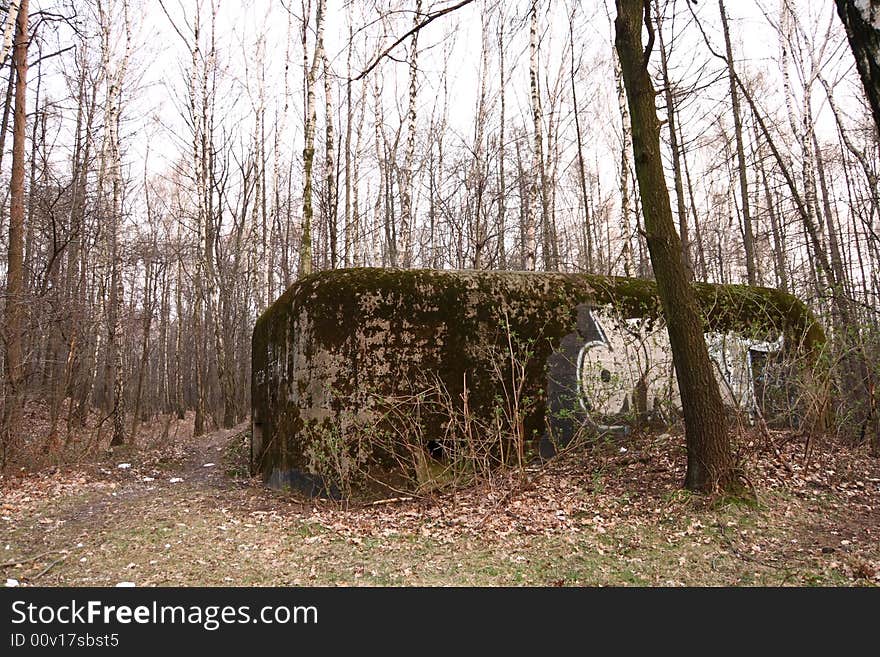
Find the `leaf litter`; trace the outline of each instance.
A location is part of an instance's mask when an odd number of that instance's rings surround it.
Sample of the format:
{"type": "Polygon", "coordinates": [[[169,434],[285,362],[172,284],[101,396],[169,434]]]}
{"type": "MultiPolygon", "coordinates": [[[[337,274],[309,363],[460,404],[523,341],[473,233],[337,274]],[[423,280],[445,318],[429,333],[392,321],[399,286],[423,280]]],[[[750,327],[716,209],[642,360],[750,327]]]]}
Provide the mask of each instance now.
{"type": "Polygon", "coordinates": [[[349,504],[269,490],[258,481],[238,475],[244,464],[228,462],[230,452],[243,459],[241,427],[125,455],[125,469],[113,453],[98,461],[0,478],[0,575],[21,585],[110,586],[128,582],[139,586],[172,585],[392,585],[661,586],[724,585],[880,585],[880,462],[864,449],[813,440],[810,460],[804,458],[805,437],[789,433],[775,433],[776,452],[761,448],[763,438],[744,433],[737,440],[757,497],[756,506],[692,495],[681,489],[686,463],[682,435],[675,433],[630,435],[625,445],[604,439],[543,465],[499,473],[492,482],[460,490],[349,504]]]}

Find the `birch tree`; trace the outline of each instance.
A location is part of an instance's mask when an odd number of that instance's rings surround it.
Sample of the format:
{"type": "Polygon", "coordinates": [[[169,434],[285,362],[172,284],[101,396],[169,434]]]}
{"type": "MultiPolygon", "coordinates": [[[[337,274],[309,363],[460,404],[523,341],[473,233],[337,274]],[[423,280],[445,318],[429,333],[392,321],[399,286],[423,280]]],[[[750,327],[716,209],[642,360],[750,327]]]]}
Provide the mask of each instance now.
{"type": "MultiPolygon", "coordinates": [[[[533,137],[532,164],[529,188],[528,207],[525,214],[524,239],[524,261],[526,270],[534,270],[536,266],[536,253],[537,249],[536,226],[538,219],[538,204],[540,199],[542,210],[545,206],[545,192],[543,182],[544,175],[543,148],[543,121],[540,98],[539,83],[538,28],[537,0],[532,0],[530,9],[529,56],[529,74],[533,137]]],[[[541,226],[545,225],[546,215],[541,218],[541,226]]]]}
{"type": "MultiPolygon", "coordinates": [[[[401,245],[398,250],[402,268],[412,267],[412,237],[414,228],[413,223],[413,170],[415,153],[418,89],[418,40],[419,30],[414,30],[411,39],[409,54],[409,73],[406,144],[400,189],[401,199],[401,213],[399,231],[399,237],[401,245]]],[[[422,18],[423,0],[415,0],[415,8],[413,22],[414,26],[418,26],[422,18]]]]}
{"type": "MultiPolygon", "coordinates": [[[[22,0],[10,0],[7,11],[7,13],[3,28],[2,44],[0,44],[0,65],[5,64],[7,58],[12,50],[15,36],[17,31],[18,19],[19,11],[21,10],[22,0]]],[[[25,1],[25,10],[27,10],[28,3],[25,1]]]]}
{"type": "Polygon", "coordinates": [[[310,1],[303,7],[309,11],[304,13],[302,32],[305,77],[304,82],[305,112],[304,123],[303,174],[303,210],[299,273],[301,277],[308,275],[312,272],[313,247],[312,242],[313,202],[312,196],[313,180],[313,169],[315,150],[314,144],[316,125],[316,95],[315,88],[320,67],[324,60],[324,48],[323,37],[326,0],[317,0],[315,19],[315,44],[310,65],[308,61],[307,38],[310,15],[310,1]]]}
{"type": "Polygon", "coordinates": [[[97,5],[102,36],[102,64],[105,87],[104,134],[98,183],[99,202],[103,200],[103,182],[108,177],[111,185],[109,204],[105,205],[107,227],[106,238],[107,267],[110,271],[107,305],[107,345],[109,357],[109,379],[112,383],[112,408],[113,430],[111,446],[125,443],[125,375],[123,366],[122,337],[122,308],[124,293],[119,249],[123,188],[119,128],[122,100],[122,88],[126,77],[131,49],[131,25],[127,0],[122,0],[121,7],[123,27],[122,44],[123,51],[119,62],[114,61],[110,42],[116,38],[112,25],[113,15],[117,7],[114,1],[99,0],[97,5]]]}

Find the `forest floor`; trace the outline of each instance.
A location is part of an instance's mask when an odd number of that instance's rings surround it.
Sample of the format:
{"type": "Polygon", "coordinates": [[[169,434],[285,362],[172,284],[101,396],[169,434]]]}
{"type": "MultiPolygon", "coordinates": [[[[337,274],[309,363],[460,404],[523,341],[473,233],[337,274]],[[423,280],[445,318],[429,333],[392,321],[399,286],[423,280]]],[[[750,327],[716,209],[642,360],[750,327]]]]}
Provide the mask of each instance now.
{"type": "Polygon", "coordinates": [[[590,586],[607,585],[675,586],[680,585],[880,585],[880,458],[827,441],[812,445],[808,460],[803,437],[773,433],[778,455],[757,436],[746,450],[749,476],[757,493],[758,504],[728,503],[688,494],[680,489],[685,464],[683,437],[675,434],[645,435],[601,442],[537,468],[508,474],[489,484],[425,498],[387,500],[377,504],[344,504],[269,490],[246,475],[245,426],[164,447],[118,448],[92,462],[0,477],[0,580],[10,585],[62,586],[111,585],[129,581],[139,586],[486,585],[590,586]]]}

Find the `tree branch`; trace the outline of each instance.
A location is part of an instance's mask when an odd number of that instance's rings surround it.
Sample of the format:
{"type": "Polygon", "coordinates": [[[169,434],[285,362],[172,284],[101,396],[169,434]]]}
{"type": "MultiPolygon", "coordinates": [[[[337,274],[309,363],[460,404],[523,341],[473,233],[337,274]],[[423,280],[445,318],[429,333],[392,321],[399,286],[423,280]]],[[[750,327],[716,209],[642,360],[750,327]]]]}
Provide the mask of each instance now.
{"type": "Polygon", "coordinates": [[[370,65],[355,78],[349,78],[350,81],[358,81],[362,79],[378,66],[382,59],[389,57],[391,52],[408,38],[438,18],[453,12],[467,5],[471,4],[474,0],[462,0],[456,4],[437,11],[429,15],[422,21],[414,26],[408,31],[377,56],[370,65]]]}

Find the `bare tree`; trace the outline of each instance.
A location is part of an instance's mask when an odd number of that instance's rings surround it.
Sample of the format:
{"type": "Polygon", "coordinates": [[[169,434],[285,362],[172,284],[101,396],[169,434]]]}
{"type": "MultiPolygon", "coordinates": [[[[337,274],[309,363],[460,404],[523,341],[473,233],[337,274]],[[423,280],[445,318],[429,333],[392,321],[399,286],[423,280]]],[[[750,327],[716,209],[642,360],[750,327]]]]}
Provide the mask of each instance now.
{"type": "MultiPolygon", "coordinates": [[[[409,76],[406,143],[400,187],[401,201],[401,213],[399,231],[400,246],[397,250],[403,267],[412,267],[412,236],[414,228],[413,211],[413,171],[415,152],[418,88],[418,40],[419,30],[412,31],[409,58],[409,76]]],[[[421,22],[423,14],[423,5],[422,0],[415,0],[415,8],[413,22],[415,27],[421,22]]]]}
{"type": "Polygon", "coordinates": [[[619,186],[621,207],[620,212],[621,240],[622,244],[623,271],[626,276],[634,275],[634,258],[632,246],[632,230],[630,220],[631,209],[630,202],[629,179],[631,166],[630,161],[630,154],[632,150],[632,136],[630,116],[630,112],[626,99],[626,93],[619,54],[615,52],[614,61],[614,69],[618,106],[621,119],[621,135],[619,171],[619,186]]]}
{"type": "Polygon", "coordinates": [[[105,207],[107,226],[107,265],[110,271],[107,305],[107,345],[110,356],[108,360],[108,380],[112,381],[112,405],[113,431],[111,446],[125,443],[125,374],[123,366],[122,339],[122,308],[124,293],[119,249],[123,186],[121,171],[121,157],[119,131],[122,97],[122,87],[125,80],[130,55],[131,39],[131,26],[127,0],[122,0],[123,40],[123,55],[118,63],[111,62],[111,43],[112,37],[111,13],[115,8],[115,3],[106,6],[102,0],[98,2],[102,34],[102,66],[106,89],[104,104],[105,117],[104,138],[101,155],[101,170],[99,174],[99,201],[103,201],[101,189],[105,178],[109,178],[111,186],[110,201],[105,207]]]}
{"type": "Polygon", "coordinates": [[[539,83],[540,74],[538,24],[538,0],[532,0],[530,12],[530,63],[529,70],[531,106],[533,123],[533,150],[530,196],[531,206],[528,213],[528,223],[526,229],[527,252],[526,257],[526,269],[534,269],[536,258],[534,242],[535,238],[535,224],[538,220],[542,228],[543,262],[544,269],[554,270],[557,266],[552,256],[552,249],[550,243],[550,223],[548,196],[548,184],[544,158],[543,131],[543,113],[539,83]],[[537,205],[540,201],[540,215],[537,205]]]}
{"type": "MultiPolygon", "coordinates": [[[[309,13],[304,13],[302,32],[302,40],[304,56],[305,82],[304,94],[305,100],[303,165],[303,212],[299,275],[304,277],[312,272],[313,247],[312,239],[313,206],[312,191],[313,183],[314,141],[316,125],[316,108],[315,87],[319,68],[324,58],[324,48],[323,37],[326,0],[317,0],[315,23],[316,39],[311,64],[308,64],[307,36],[308,32],[309,13]]],[[[304,8],[311,7],[309,2],[304,8]]]]}
{"type": "Polygon", "coordinates": [[[688,223],[687,210],[685,205],[681,148],[677,128],[677,111],[672,82],[670,78],[667,50],[663,30],[664,23],[659,7],[659,0],[655,0],[655,9],[657,17],[657,32],[666,109],[673,168],[674,186],[676,196],[679,225],[679,232],[682,243],[684,262],[690,276],[694,277],[690,254],[690,242],[688,232],[688,223]]]}
{"type": "Polygon", "coordinates": [[[7,454],[18,434],[23,390],[23,337],[24,289],[23,246],[25,207],[24,175],[25,171],[26,105],[29,37],[28,32],[29,0],[21,0],[16,17],[15,41],[13,48],[13,60],[16,80],[15,91],[15,105],[13,117],[13,157],[10,187],[11,202],[9,229],[4,337],[6,348],[6,401],[4,412],[1,441],[2,453],[0,460],[5,465],[7,454]]]}
{"type": "Polygon", "coordinates": [[[734,132],[736,143],[736,154],[740,191],[740,199],[748,284],[757,285],[757,266],[755,252],[755,241],[751,215],[746,161],[743,136],[742,117],[739,100],[739,95],[735,79],[733,54],[727,15],[723,0],[719,0],[719,10],[721,18],[725,43],[732,113],[734,124],[734,132]]]}
{"type": "Polygon", "coordinates": [[[728,435],[722,401],[707,350],[695,294],[690,284],[682,256],[681,243],[675,229],[660,153],[659,124],[656,116],[654,87],[647,66],[654,40],[649,0],[617,0],[616,43],[631,116],[634,158],[643,206],[646,237],[666,320],[684,412],[688,462],[685,487],[698,491],[735,490],[739,485],[728,435]],[[642,47],[642,23],[647,27],[649,38],[647,47],[642,47]]]}

